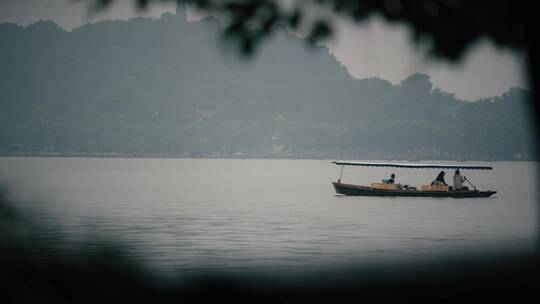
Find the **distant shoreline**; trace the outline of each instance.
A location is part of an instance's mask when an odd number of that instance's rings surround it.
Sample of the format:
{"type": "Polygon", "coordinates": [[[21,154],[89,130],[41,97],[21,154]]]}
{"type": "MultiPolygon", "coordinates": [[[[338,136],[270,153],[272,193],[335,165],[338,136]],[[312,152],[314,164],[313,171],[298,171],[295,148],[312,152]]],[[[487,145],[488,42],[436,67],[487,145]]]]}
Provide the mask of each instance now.
{"type": "Polygon", "coordinates": [[[513,159],[509,158],[492,160],[478,159],[473,158],[464,160],[460,159],[438,158],[431,158],[408,160],[409,159],[391,159],[362,156],[343,155],[340,157],[305,155],[273,155],[269,154],[221,155],[193,155],[175,154],[153,153],[72,153],[68,154],[44,153],[0,153],[0,158],[17,157],[22,158],[26,157],[31,158],[131,158],[154,159],[283,159],[300,160],[304,159],[309,160],[334,160],[338,159],[373,160],[393,162],[408,162],[412,163],[419,162],[442,161],[469,162],[478,162],[523,161],[536,162],[536,159],[513,159]]]}

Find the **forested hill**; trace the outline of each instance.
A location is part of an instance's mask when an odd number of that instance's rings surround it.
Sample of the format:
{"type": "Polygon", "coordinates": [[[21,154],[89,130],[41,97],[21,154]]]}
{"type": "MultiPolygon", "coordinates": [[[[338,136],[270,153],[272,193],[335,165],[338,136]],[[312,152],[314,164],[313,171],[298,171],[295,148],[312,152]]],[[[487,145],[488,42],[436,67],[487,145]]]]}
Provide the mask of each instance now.
{"type": "Polygon", "coordinates": [[[189,23],[172,14],[165,14],[159,19],[133,19],[129,21],[109,21],[86,25],[68,32],[51,22],[40,22],[24,27],[13,24],[0,24],[0,154],[129,154],[285,156],[301,156],[367,158],[403,157],[436,158],[517,159],[530,158],[530,128],[526,105],[530,92],[514,87],[501,96],[478,101],[462,101],[432,86],[428,75],[414,74],[396,85],[378,78],[355,80],[324,46],[307,48],[303,39],[280,29],[268,43],[264,44],[253,60],[244,62],[219,41],[217,33],[220,29],[218,22],[211,18],[189,23]]]}

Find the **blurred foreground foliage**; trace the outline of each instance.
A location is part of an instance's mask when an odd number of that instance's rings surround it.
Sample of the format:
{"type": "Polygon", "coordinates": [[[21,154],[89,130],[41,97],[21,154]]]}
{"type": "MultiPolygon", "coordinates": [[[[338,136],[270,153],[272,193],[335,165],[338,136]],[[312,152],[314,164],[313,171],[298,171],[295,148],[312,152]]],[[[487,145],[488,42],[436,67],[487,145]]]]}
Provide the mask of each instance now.
{"type": "MultiPolygon", "coordinates": [[[[529,49],[535,41],[535,27],[536,19],[533,13],[534,4],[530,2],[511,1],[507,0],[499,1],[430,0],[310,0],[283,1],[275,0],[133,0],[141,10],[158,3],[176,2],[178,6],[191,5],[199,11],[222,18],[225,22],[224,37],[238,42],[243,54],[252,55],[257,45],[271,34],[276,25],[285,25],[294,30],[302,28],[313,42],[327,39],[333,36],[333,17],[347,18],[359,24],[365,21],[372,15],[379,15],[389,22],[398,22],[406,25],[412,30],[414,42],[427,42],[430,55],[454,61],[460,59],[469,46],[483,38],[493,41],[497,46],[525,50],[529,49]]],[[[105,9],[116,0],[82,0],[91,2],[93,9],[105,9]]]]}

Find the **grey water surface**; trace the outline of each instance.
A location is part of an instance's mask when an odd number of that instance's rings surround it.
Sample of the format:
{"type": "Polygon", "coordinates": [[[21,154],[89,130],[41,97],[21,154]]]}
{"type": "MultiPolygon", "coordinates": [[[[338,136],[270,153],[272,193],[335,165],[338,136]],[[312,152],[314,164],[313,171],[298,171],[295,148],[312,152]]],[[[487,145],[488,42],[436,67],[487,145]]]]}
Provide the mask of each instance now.
{"type": "MultiPolygon", "coordinates": [[[[46,229],[40,232],[53,243],[60,239],[63,244],[106,243],[120,245],[128,256],[139,261],[154,273],[166,275],[171,273],[207,270],[231,270],[261,268],[303,269],[359,263],[431,258],[462,252],[479,252],[485,254],[507,250],[530,252],[536,249],[537,231],[537,162],[468,162],[460,164],[493,165],[494,171],[461,171],[480,189],[500,191],[492,198],[459,199],[350,197],[335,195],[331,182],[339,177],[339,169],[328,160],[190,159],[82,158],[18,158],[2,157],[0,161],[0,179],[19,208],[36,219],[55,227],[54,233],[46,229]]],[[[345,167],[343,182],[366,184],[386,178],[392,173],[397,174],[397,182],[413,185],[428,184],[437,174],[438,170],[419,170],[345,167]]],[[[447,170],[447,182],[451,181],[453,171],[447,170]]]]}

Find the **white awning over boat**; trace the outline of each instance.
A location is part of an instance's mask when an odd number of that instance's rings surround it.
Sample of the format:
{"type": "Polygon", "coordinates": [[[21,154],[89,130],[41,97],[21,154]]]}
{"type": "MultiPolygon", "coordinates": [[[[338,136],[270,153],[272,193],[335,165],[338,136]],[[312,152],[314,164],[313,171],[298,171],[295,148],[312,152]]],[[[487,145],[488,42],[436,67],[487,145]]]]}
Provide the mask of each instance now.
{"type": "Polygon", "coordinates": [[[345,161],[333,161],[333,163],[337,165],[348,166],[356,166],[379,167],[407,168],[416,169],[458,169],[481,170],[491,170],[494,169],[490,166],[476,166],[458,165],[436,164],[418,164],[396,163],[383,163],[367,162],[345,161]]]}

